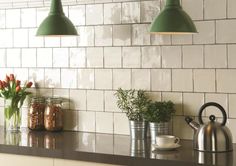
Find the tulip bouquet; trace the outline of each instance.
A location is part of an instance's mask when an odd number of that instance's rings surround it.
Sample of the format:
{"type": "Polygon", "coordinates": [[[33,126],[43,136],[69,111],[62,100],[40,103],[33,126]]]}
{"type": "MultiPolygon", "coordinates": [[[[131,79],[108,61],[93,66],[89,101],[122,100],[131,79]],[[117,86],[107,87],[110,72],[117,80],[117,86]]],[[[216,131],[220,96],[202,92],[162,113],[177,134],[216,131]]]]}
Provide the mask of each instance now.
{"type": "Polygon", "coordinates": [[[10,74],[10,76],[6,75],[6,77],[4,81],[0,80],[0,97],[4,98],[6,101],[7,107],[6,105],[4,110],[5,122],[5,128],[8,130],[18,130],[20,126],[21,120],[20,108],[21,108],[25,100],[27,96],[28,95],[32,93],[26,91],[26,89],[31,87],[32,86],[32,82],[28,82],[23,85],[25,86],[21,86],[21,81],[17,80],[16,79],[14,75],[15,74],[10,74]]]}

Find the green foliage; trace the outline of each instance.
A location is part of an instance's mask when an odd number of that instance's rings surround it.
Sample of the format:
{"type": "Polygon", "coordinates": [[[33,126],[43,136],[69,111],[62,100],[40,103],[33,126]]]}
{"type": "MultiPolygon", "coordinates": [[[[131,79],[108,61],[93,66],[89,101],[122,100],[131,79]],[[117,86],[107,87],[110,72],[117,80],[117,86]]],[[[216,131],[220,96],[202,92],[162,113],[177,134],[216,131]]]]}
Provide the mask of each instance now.
{"type": "Polygon", "coordinates": [[[125,112],[129,120],[139,121],[143,121],[144,119],[144,115],[147,110],[148,104],[149,106],[150,101],[147,96],[143,90],[124,90],[120,88],[119,88],[115,94],[118,100],[117,101],[117,106],[124,112],[125,112]]]}
{"type": "Polygon", "coordinates": [[[169,122],[171,120],[171,116],[175,113],[174,105],[173,102],[169,101],[168,102],[164,101],[165,102],[152,102],[148,105],[148,109],[146,113],[145,114],[145,120],[151,122],[158,122],[156,123],[165,122],[169,122]]]}

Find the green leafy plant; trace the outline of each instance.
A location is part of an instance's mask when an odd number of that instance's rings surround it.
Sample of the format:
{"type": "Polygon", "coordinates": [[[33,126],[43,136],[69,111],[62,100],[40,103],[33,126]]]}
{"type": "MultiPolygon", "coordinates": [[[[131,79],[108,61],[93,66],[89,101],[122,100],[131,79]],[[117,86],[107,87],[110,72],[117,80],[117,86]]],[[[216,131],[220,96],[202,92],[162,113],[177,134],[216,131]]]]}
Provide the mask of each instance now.
{"type": "Polygon", "coordinates": [[[163,122],[169,122],[171,120],[171,116],[175,113],[174,105],[173,102],[170,101],[166,102],[167,101],[161,102],[159,102],[155,101],[157,102],[152,102],[148,105],[148,109],[145,113],[145,120],[149,122],[154,122],[158,123],[163,122]]]}
{"type": "Polygon", "coordinates": [[[138,121],[143,121],[144,119],[144,115],[150,102],[147,95],[146,94],[143,90],[124,90],[120,88],[119,88],[115,94],[118,100],[117,101],[117,106],[124,112],[125,112],[129,120],[138,121]]]}

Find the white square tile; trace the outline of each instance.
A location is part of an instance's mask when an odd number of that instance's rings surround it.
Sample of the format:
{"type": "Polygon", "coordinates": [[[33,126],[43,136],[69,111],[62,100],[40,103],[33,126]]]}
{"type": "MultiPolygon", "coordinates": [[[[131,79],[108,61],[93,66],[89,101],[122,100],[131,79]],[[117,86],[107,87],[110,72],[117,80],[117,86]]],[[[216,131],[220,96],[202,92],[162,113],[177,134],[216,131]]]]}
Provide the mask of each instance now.
{"type": "Polygon", "coordinates": [[[182,93],[170,92],[165,92],[163,93],[162,94],[162,101],[172,101],[174,103],[174,107],[176,111],[175,114],[176,115],[183,115],[183,98],[182,93]]]}
{"type": "Polygon", "coordinates": [[[193,35],[193,43],[196,44],[210,44],[215,43],[215,25],[214,21],[197,21],[199,22],[195,22],[196,28],[198,32],[198,33],[193,35]]]}
{"type": "Polygon", "coordinates": [[[226,47],[228,47],[227,51],[228,55],[228,67],[231,68],[236,68],[236,58],[235,54],[236,50],[236,45],[229,45],[226,47]]]}
{"type": "Polygon", "coordinates": [[[181,58],[182,56],[181,54],[182,50],[181,52],[181,47],[179,46],[163,46],[162,49],[162,67],[165,68],[180,68],[181,66],[181,58]]]}
{"type": "Polygon", "coordinates": [[[76,86],[80,89],[93,89],[94,87],[94,70],[92,69],[78,69],[78,86],[76,86]]]}
{"type": "Polygon", "coordinates": [[[227,52],[226,45],[206,45],[205,48],[205,67],[208,68],[226,68],[227,66],[227,52]]]}
{"type": "Polygon", "coordinates": [[[141,11],[141,22],[152,22],[159,13],[160,11],[160,0],[156,0],[154,1],[141,1],[140,5],[141,11]]]}
{"type": "Polygon", "coordinates": [[[1,35],[0,42],[0,48],[6,48],[13,47],[13,30],[11,29],[0,29],[0,37],[1,35]]]}
{"type": "Polygon", "coordinates": [[[228,18],[236,18],[236,12],[234,6],[236,5],[236,1],[234,0],[228,0],[227,3],[227,14],[228,18]]]}
{"type": "Polygon", "coordinates": [[[142,68],[160,68],[161,64],[161,54],[160,47],[158,46],[146,46],[148,47],[143,47],[141,48],[142,54],[142,68]]]}
{"type": "Polygon", "coordinates": [[[29,69],[29,81],[33,82],[33,86],[31,87],[43,88],[44,86],[44,81],[45,83],[44,78],[44,69],[29,69]]]}
{"type": "Polygon", "coordinates": [[[36,92],[37,95],[47,97],[52,97],[53,96],[53,92],[52,89],[46,88],[48,89],[39,88],[41,89],[37,89],[36,92]]]}
{"type": "Polygon", "coordinates": [[[230,94],[229,97],[229,115],[227,115],[231,118],[236,118],[236,101],[235,103],[236,99],[236,95],[234,94],[230,94]]]}
{"type": "Polygon", "coordinates": [[[217,75],[216,74],[217,82],[217,92],[230,93],[235,93],[236,91],[236,86],[235,81],[236,83],[236,76],[235,78],[236,72],[236,70],[230,69],[226,70],[228,69],[221,69],[223,70],[218,70],[216,71],[217,75]]]}
{"type": "Polygon", "coordinates": [[[156,91],[170,91],[171,89],[171,70],[167,69],[155,69],[151,70],[151,90],[156,91]]]}
{"type": "Polygon", "coordinates": [[[6,50],[4,49],[0,49],[0,66],[2,67],[6,67],[6,50]]]}
{"type": "Polygon", "coordinates": [[[117,89],[119,88],[126,89],[130,89],[131,87],[131,70],[129,69],[113,69],[113,89],[117,89]]]}
{"type": "Polygon", "coordinates": [[[106,3],[108,4],[104,4],[104,24],[120,24],[121,22],[121,3],[106,3]]]}
{"type": "Polygon", "coordinates": [[[94,46],[94,27],[89,26],[87,27],[78,27],[78,35],[79,33],[78,40],[78,46],[94,46]]]}
{"type": "Polygon", "coordinates": [[[45,40],[44,44],[45,42],[45,47],[60,47],[61,41],[59,36],[57,37],[46,37],[45,35],[44,42],[45,40]]]}
{"type": "Polygon", "coordinates": [[[197,45],[193,46],[183,46],[183,68],[203,68],[203,52],[204,54],[203,46],[199,45],[200,46],[197,45]]]}
{"type": "Polygon", "coordinates": [[[139,68],[141,65],[140,61],[141,57],[141,52],[140,47],[123,47],[123,52],[122,50],[123,58],[123,67],[126,68],[139,68]]]}
{"type": "Polygon", "coordinates": [[[114,134],[130,135],[129,134],[129,121],[128,119],[124,113],[114,113],[114,134]]]}
{"type": "Polygon", "coordinates": [[[14,72],[16,79],[21,80],[21,85],[23,85],[27,82],[28,82],[29,75],[28,74],[28,69],[26,68],[14,68],[14,72]]]}
{"type": "Polygon", "coordinates": [[[112,89],[112,70],[110,69],[96,69],[95,72],[95,88],[98,89],[112,89]]]}
{"type": "Polygon", "coordinates": [[[53,48],[53,67],[61,67],[59,68],[68,67],[69,65],[69,52],[68,48],[53,48]]]}
{"type": "Polygon", "coordinates": [[[226,18],[226,9],[227,3],[226,1],[228,0],[205,0],[204,3],[204,18],[207,19],[221,19],[226,18]]]}
{"type": "Polygon", "coordinates": [[[0,28],[5,28],[6,26],[6,11],[4,10],[0,10],[0,28]]]}
{"type": "Polygon", "coordinates": [[[34,48],[30,49],[22,49],[22,67],[36,67],[36,49],[32,49],[34,48]]]}
{"type": "Polygon", "coordinates": [[[204,94],[198,93],[184,93],[183,96],[183,104],[184,102],[183,107],[184,115],[193,116],[198,116],[198,112],[200,108],[204,103],[204,94]]]}
{"type": "Polygon", "coordinates": [[[79,131],[91,132],[95,132],[95,112],[91,112],[79,111],[78,116],[78,125],[79,131]]]}
{"type": "Polygon", "coordinates": [[[45,69],[45,87],[52,88],[60,88],[61,86],[60,87],[61,83],[60,85],[61,81],[61,76],[60,78],[61,72],[60,74],[60,69],[45,69]]]}
{"type": "Polygon", "coordinates": [[[5,80],[6,75],[8,75],[12,73],[13,73],[13,68],[1,68],[1,71],[0,80],[5,80]]]}
{"type": "Polygon", "coordinates": [[[32,28],[28,30],[29,36],[29,47],[43,47],[44,45],[44,38],[42,37],[37,37],[36,34],[37,29],[33,28],[32,28]]]}
{"type": "Polygon", "coordinates": [[[185,12],[188,13],[193,20],[202,20],[203,18],[203,0],[197,0],[199,1],[193,0],[182,0],[182,6],[185,12]]]}
{"type": "Polygon", "coordinates": [[[112,26],[96,26],[95,29],[95,45],[98,46],[112,46],[112,26]]]}
{"type": "Polygon", "coordinates": [[[50,8],[48,7],[45,7],[41,8],[37,8],[37,14],[36,12],[37,16],[37,27],[39,27],[39,26],[48,15],[50,10],[50,8]]]}
{"type": "Polygon", "coordinates": [[[77,116],[78,111],[75,111],[68,110],[64,111],[64,125],[63,129],[66,130],[73,131],[77,131],[78,129],[78,124],[77,126],[78,119],[77,121],[78,114],[77,116]]]}
{"type": "Polygon", "coordinates": [[[21,9],[21,26],[24,27],[36,27],[36,8],[30,8],[26,9],[21,9]]]}
{"type": "Polygon", "coordinates": [[[70,65],[68,66],[73,67],[86,67],[86,49],[84,48],[70,48],[69,51],[70,61],[70,65]]]}
{"type": "Polygon", "coordinates": [[[87,48],[87,67],[103,67],[103,48],[101,47],[95,47],[97,48],[90,47],[92,48],[87,48]]]}
{"type": "Polygon", "coordinates": [[[113,113],[101,112],[96,112],[96,132],[103,133],[113,133],[113,124],[114,126],[113,117],[113,113]]]}
{"type": "Polygon", "coordinates": [[[122,111],[117,107],[117,99],[115,95],[116,92],[114,91],[105,91],[105,111],[108,112],[118,112],[122,111]]]}
{"type": "Polygon", "coordinates": [[[85,5],[78,5],[74,6],[69,6],[69,17],[72,22],[75,26],[81,25],[85,25],[85,5]]]}
{"type": "Polygon", "coordinates": [[[52,49],[50,48],[38,48],[37,51],[37,67],[52,67],[52,49]]]}
{"type": "Polygon", "coordinates": [[[191,140],[193,139],[194,131],[185,121],[183,116],[174,116],[173,121],[173,135],[174,135],[182,139],[187,139],[191,140]]]}
{"type": "Polygon", "coordinates": [[[125,2],[123,3],[122,4],[122,23],[136,23],[140,22],[140,3],[138,2],[125,2]]]}
{"type": "Polygon", "coordinates": [[[88,90],[87,93],[87,110],[92,111],[103,111],[104,109],[104,95],[103,91],[98,91],[88,90]]]}
{"type": "Polygon", "coordinates": [[[116,46],[126,46],[131,45],[131,25],[113,25],[113,45],[116,46]]]}
{"type": "Polygon", "coordinates": [[[71,89],[70,92],[70,109],[77,110],[86,110],[86,91],[84,90],[75,90],[71,89]]]}
{"type": "Polygon", "coordinates": [[[7,49],[7,55],[6,53],[7,61],[7,67],[20,67],[21,65],[21,50],[19,49],[7,49]]]}
{"type": "MultiPolygon", "coordinates": [[[[69,99],[69,89],[60,89],[62,88],[58,89],[54,88],[53,91],[53,97],[60,97],[64,98],[69,99]]],[[[67,109],[69,109],[68,107],[67,109]]],[[[63,104],[64,106],[64,103],[63,104]]]]}
{"type": "Polygon", "coordinates": [[[20,13],[20,9],[8,9],[10,10],[6,10],[6,27],[9,28],[15,28],[20,27],[21,22],[20,15],[21,17],[20,13]]]}
{"type": "MultiPolygon", "coordinates": [[[[161,101],[162,96],[161,92],[146,92],[146,93],[150,100],[155,101],[161,101]]],[[[163,93],[164,95],[164,92],[163,93]]]]}
{"type": "Polygon", "coordinates": [[[14,47],[28,47],[28,30],[26,29],[15,29],[13,30],[14,38],[14,47]]]}
{"type": "Polygon", "coordinates": [[[174,69],[176,70],[172,70],[172,90],[175,91],[193,91],[193,81],[192,70],[188,69],[174,69]]]}
{"type": "Polygon", "coordinates": [[[77,70],[75,69],[61,69],[61,87],[64,88],[76,88],[77,86],[77,70]]]}
{"type": "Polygon", "coordinates": [[[234,30],[236,27],[236,20],[232,19],[230,20],[217,20],[216,23],[216,43],[235,43],[236,41],[236,33],[235,35],[234,30]]]}
{"type": "Polygon", "coordinates": [[[151,34],[150,38],[151,36],[151,45],[159,45],[157,46],[162,45],[170,45],[171,43],[171,35],[159,35],[151,34]]]}
{"type": "MultiPolygon", "coordinates": [[[[205,98],[206,102],[215,102],[220,104],[225,110],[228,115],[228,99],[227,94],[206,94],[206,97],[205,98]]],[[[206,116],[215,115],[217,117],[222,117],[222,113],[221,112],[218,108],[214,107],[208,107],[205,112],[206,114],[206,116]]]]}
{"type": "Polygon", "coordinates": [[[150,45],[150,35],[149,31],[150,25],[148,24],[133,24],[132,29],[132,45],[150,45]]]}
{"type": "Polygon", "coordinates": [[[103,5],[101,4],[95,4],[97,5],[92,4],[90,5],[86,5],[86,25],[92,25],[103,24],[103,5]]]}
{"type": "Polygon", "coordinates": [[[68,36],[64,37],[65,36],[61,37],[61,47],[73,47],[77,46],[77,36],[68,36]]]}
{"type": "Polygon", "coordinates": [[[197,69],[195,70],[194,71],[194,91],[197,92],[214,92],[216,91],[216,87],[215,83],[216,85],[215,70],[213,69],[197,69]]]}
{"type": "Polygon", "coordinates": [[[104,67],[107,68],[120,68],[121,66],[121,47],[104,47],[104,67]]]}
{"type": "Polygon", "coordinates": [[[172,35],[172,44],[175,45],[183,45],[186,44],[184,45],[192,44],[192,35],[188,34],[184,35],[172,35]]]}
{"type": "Polygon", "coordinates": [[[132,89],[137,89],[150,90],[150,70],[148,69],[132,69],[132,89]]]}

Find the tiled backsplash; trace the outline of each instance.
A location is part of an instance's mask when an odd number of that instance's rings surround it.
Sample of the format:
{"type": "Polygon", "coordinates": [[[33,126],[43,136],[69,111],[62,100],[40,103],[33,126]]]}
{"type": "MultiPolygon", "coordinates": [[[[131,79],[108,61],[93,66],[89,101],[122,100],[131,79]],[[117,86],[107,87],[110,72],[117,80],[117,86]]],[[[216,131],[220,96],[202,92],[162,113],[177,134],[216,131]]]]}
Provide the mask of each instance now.
{"type": "MultiPolygon", "coordinates": [[[[127,89],[133,88],[147,90],[152,98],[158,100],[172,100],[176,105],[177,113],[173,120],[174,134],[182,138],[192,139],[193,131],[185,124],[184,115],[197,116],[198,110],[204,102],[213,101],[218,102],[226,109],[229,119],[227,124],[233,133],[234,141],[236,143],[236,133],[234,127],[236,123],[236,21],[236,0],[182,0],[183,7],[192,17],[200,33],[194,35],[154,36],[148,33],[149,24],[159,12],[164,1],[153,0],[63,0],[64,12],[76,26],[80,35],[76,37],[49,38],[35,37],[36,30],[43,19],[47,16],[50,4],[50,0],[11,0],[0,0],[0,79],[4,78],[6,73],[15,73],[19,79],[34,81],[36,87],[33,92],[46,96],[61,96],[70,99],[70,103],[65,105],[65,129],[118,134],[129,134],[128,121],[125,115],[116,106],[116,100],[113,95],[115,90],[120,87],[127,89]]],[[[206,109],[206,116],[214,113],[221,118],[221,114],[214,109],[206,109]]],[[[27,108],[24,108],[24,126],[26,126],[27,108]]],[[[3,111],[1,111],[0,122],[3,126],[3,111]]],[[[5,106],[2,99],[0,105],[2,110],[5,106]]]]}

